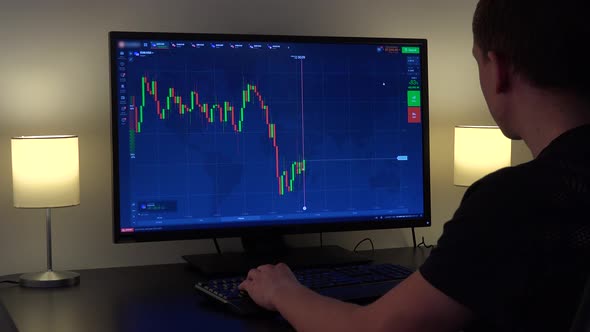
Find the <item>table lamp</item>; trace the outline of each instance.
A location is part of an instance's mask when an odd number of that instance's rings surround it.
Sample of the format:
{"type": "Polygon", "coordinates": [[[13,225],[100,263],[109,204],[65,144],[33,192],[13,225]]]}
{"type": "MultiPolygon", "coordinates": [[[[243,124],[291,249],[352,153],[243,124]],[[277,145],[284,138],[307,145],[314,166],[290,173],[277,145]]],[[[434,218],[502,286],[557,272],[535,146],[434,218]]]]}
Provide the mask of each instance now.
{"type": "Polygon", "coordinates": [[[469,186],[474,182],[486,175],[498,169],[509,166],[511,162],[511,140],[504,136],[500,129],[496,126],[455,126],[454,155],[454,184],[457,186],[469,186]]]}
{"type": "Polygon", "coordinates": [[[35,273],[24,274],[20,276],[20,285],[24,287],[38,287],[43,288],[72,286],[79,283],[80,277],[78,273],[66,271],[54,271],[52,267],[51,216],[51,208],[80,205],[79,184],[79,163],[78,136],[66,135],[68,136],[27,136],[13,137],[11,141],[12,163],[13,194],[14,206],[18,208],[46,208],[47,263],[47,271],[35,273]]]}

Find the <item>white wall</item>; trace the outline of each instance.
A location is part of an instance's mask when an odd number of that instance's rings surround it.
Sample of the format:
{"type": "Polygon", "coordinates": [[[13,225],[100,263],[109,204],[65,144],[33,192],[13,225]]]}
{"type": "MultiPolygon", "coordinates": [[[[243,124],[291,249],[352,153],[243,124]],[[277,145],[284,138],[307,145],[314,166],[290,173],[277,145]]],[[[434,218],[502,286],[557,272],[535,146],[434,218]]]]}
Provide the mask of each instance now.
{"type": "MultiPolygon", "coordinates": [[[[457,124],[493,124],[480,93],[475,61],[471,58],[471,18],[477,0],[302,0],[296,1],[274,0],[197,0],[157,1],[151,0],[113,1],[1,1],[0,8],[0,275],[41,270],[45,267],[44,212],[40,210],[21,210],[12,207],[10,156],[10,137],[15,135],[72,133],[80,135],[81,206],[54,210],[54,266],[60,270],[180,261],[181,254],[212,252],[214,248],[210,240],[202,240],[118,245],[112,244],[109,76],[107,50],[107,32],[111,30],[241,33],[262,33],[312,35],[356,36],[422,37],[429,39],[430,48],[431,160],[433,227],[417,231],[430,243],[435,242],[442,230],[442,225],[452,214],[465,189],[452,186],[452,144],[453,126],[457,124]]],[[[367,234],[373,237],[377,247],[405,246],[411,243],[408,230],[325,234],[324,241],[350,248],[367,234]]],[[[518,142],[513,158],[517,162],[528,160],[531,154],[518,142]]],[[[291,238],[297,244],[309,244],[317,240],[316,234],[291,238]]],[[[221,241],[223,248],[236,248],[239,242],[230,239],[221,241]]]]}

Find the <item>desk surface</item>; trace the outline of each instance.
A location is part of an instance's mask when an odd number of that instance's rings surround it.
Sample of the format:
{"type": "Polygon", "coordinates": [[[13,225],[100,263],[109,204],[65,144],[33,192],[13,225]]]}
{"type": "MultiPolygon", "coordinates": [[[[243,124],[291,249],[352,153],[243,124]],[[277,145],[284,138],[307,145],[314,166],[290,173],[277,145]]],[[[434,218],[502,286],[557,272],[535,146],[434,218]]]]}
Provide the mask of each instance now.
{"type": "MultiPolygon", "coordinates": [[[[271,318],[244,319],[234,315],[195,294],[193,287],[199,276],[188,268],[186,264],[161,265],[83,270],[78,271],[81,275],[81,283],[77,287],[58,289],[30,289],[0,284],[0,301],[4,303],[20,332],[38,331],[55,332],[85,332],[123,331],[127,332],[170,331],[234,330],[247,331],[291,331],[290,325],[278,316],[271,318]]],[[[371,256],[377,262],[388,262],[402,265],[415,269],[423,262],[429,253],[428,249],[399,248],[376,250],[371,256]]],[[[18,275],[0,277],[0,280],[16,280],[18,275]]],[[[362,253],[371,255],[371,251],[362,253]]]]}

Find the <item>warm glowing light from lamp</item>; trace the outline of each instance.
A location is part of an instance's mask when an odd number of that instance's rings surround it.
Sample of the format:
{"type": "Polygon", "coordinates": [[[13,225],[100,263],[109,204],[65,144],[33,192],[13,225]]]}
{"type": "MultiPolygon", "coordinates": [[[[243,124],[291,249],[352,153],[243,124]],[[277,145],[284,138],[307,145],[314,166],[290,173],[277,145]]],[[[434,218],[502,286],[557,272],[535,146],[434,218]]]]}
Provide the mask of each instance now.
{"type": "Polygon", "coordinates": [[[11,140],[12,160],[13,190],[14,206],[18,208],[46,208],[72,206],[80,204],[78,136],[24,136],[22,137],[15,137],[11,140]]]}
{"type": "Polygon", "coordinates": [[[509,166],[511,161],[511,140],[505,137],[499,128],[494,126],[456,126],[455,131],[454,164],[454,184],[458,186],[468,186],[482,177],[498,169],[509,166]]]}

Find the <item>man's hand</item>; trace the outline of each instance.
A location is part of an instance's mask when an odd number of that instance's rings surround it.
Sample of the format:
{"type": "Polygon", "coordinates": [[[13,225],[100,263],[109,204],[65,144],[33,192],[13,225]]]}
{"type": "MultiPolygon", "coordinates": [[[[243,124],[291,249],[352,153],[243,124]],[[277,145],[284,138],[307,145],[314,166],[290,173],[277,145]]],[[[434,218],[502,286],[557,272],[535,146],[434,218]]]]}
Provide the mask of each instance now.
{"type": "Polygon", "coordinates": [[[418,271],[414,273],[372,304],[364,306],[343,302],[323,296],[301,285],[288,267],[284,264],[266,265],[250,270],[246,279],[238,288],[247,292],[249,296],[260,306],[273,311],[280,311],[281,315],[298,331],[399,331],[403,332],[414,331],[427,332],[458,331],[473,317],[470,310],[446,295],[427,282],[418,271]]]}
{"type": "Polygon", "coordinates": [[[275,299],[283,290],[293,288],[303,287],[298,281],[288,266],[282,263],[275,265],[264,265],[250,270],[245,281],[239,285],[239,289],[247,292],[251,299],[266,310],[277,311],[275,299]]]}

